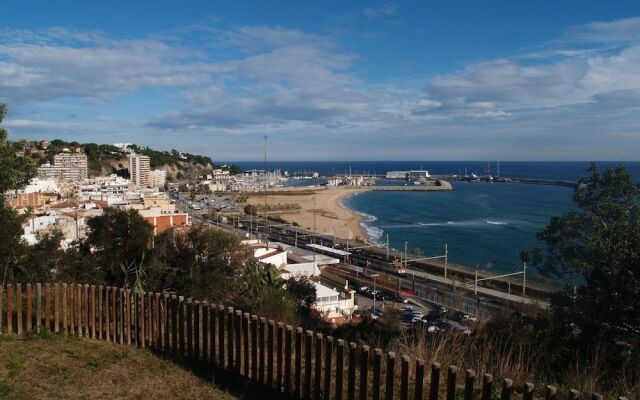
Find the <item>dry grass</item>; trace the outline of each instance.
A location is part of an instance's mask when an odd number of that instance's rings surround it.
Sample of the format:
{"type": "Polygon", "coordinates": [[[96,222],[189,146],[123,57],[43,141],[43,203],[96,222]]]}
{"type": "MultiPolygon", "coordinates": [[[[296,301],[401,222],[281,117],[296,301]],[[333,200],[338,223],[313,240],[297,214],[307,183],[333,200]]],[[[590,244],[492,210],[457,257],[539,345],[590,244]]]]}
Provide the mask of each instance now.
{"type": "Polygon", "coordinates": [[[21,338],[0,336],[0,399],[206,399],[234,399],[232,395],[223,392],[178,366],[155,356],[147,351],[81,339],[52,336],[46,338],[40,337],[21,338]]]}

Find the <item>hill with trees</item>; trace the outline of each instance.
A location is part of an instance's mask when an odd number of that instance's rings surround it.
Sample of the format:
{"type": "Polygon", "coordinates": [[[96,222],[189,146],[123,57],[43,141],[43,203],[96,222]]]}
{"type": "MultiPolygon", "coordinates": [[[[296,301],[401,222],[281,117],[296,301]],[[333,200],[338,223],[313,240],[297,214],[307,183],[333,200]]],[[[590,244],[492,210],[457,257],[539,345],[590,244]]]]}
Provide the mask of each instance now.
{"type": "MultiPolygon", "coordinates": [[[[122,149],[110,144],[84,143],[55,139],[46,144],[41,141],[34,141],[27,144],[25,154],[39,165],[53,160],[54,155],[67,151],[81,151],[87,155],[89,172],[90,177],[115,173],[124,176],[128,176],[128,153],[122,149]]],[[[175,149],[168,151],[158,150],[133,144],[127,147],[136,153],[149,156],[152,169],[165,169],[169,180],[193,179],[207,174],[216,168],[228,169],[237,172],[237,166],[224,167],[215,165],[211,157],[182,152],[175,149]]]]}

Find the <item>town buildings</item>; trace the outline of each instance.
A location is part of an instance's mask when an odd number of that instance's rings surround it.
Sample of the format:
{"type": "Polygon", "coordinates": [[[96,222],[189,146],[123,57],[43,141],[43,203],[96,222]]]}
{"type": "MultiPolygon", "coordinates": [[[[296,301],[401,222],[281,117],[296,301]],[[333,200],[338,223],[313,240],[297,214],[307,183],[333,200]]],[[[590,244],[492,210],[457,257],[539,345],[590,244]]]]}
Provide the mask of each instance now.
{"type": "Polygon", "coordinates": [[[145,155],[135,154],[131,154],[129,157],[129,170],[131,182],[134,184],[137,189],[145,188],[149,187],[149,177],[151,168],[150,165],[150,157],[145,155]]]}
{"type": "Polygon", "coordinates": [[[149,176],[149,187],[156,188],[162,188],[165,186],[167,174],[165,170],[157,169],[159,170],[156,170],[150,171],[149,176]]]}
{"type": "Polygon", "coordinates": [[[53,178],[68,183],[78,183],[82,180],[88,178],[88,164],[86,154],[82,153],[63,152],[55,155],[53,158],[53,163],[46,163],[38,168],[38,176],[45,178],[53,178]]]}

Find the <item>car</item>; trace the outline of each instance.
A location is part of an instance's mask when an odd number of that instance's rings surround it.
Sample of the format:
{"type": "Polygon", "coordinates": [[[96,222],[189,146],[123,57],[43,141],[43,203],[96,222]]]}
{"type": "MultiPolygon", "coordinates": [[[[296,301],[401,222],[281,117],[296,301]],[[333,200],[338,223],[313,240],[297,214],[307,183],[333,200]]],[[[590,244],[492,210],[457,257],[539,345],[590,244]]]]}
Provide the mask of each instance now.
{"type": "Polygon", "coordinates": [[[361,286],[358,290],[359,293],[364,293],[368,290],[370,289],[366,286],[361,286]]]}
{"type": "Polygon", "coordinates": [[[416,317],[420,319],[421,319],[425,316],[424,315],[422,312],[418,311],[414,311],[411,313],[415,319],[416,317]]]}
{"type": "Polygon", "coordinates": [[[395,296],[393,297],[393,301],[394,301],[398,303],[407,304],[408,302],[408,298],[405,297],[395,296]]]}
{"type": "Polygon", "coordinates": [[[413,307],[411,306],[405,306],[400,309],[404,312],[411,312],[413,311],[413,307]]]}
{"type": "Polygon", "coordinates": [[[430,325],[429,327],[428,325],[427,332],[430,333],[435,333],[441,330],[438,326],[434,325],[430,325]]]}
{"type": "Polygon", "coordinates": [[[477,322],[477,317],[471,315],[465,314],[467,315],[464,315],[463,319],[468,322],[473,323],[477,322]]]}
{"type": "Polygon", "coordinates": [[[455,312],[451,314],[450,319],[457,322],[462,322],[465,317],[467,317],[469,316],[460,311],[455,311],[455,312]]]}

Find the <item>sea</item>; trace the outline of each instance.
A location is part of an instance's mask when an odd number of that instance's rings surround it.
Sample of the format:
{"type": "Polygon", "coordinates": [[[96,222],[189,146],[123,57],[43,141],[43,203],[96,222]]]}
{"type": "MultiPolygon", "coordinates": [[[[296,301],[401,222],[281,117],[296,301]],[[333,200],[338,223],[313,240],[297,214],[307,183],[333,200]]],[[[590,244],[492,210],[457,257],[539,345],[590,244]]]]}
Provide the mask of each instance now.
{"type": "MultiPolygon", "coordinates": [[[[446,244],[449,262],[498,275],[521,270],[520,251],[529,251],[544,244],[536,240],[536,233],[544,229],[552,216],[563,214],[576,208],[572,199],[573,189],[561,186],[505,183],[487,183],[454,181],[452,192],[364,192],[346,199],[343,204],[363,216],[363,227],[370,240],[382,244],[388,239],[391,247],[403,251],[406,241],[410,257],[443,255],[446,244]]],[[[382,174],[394,170],[428,170],[431,175],[475,173],[479,175],[489,172],[497,176],[497,163],[455,161],[440,162],[432,161],[385,161],[357,162],[341,161],[337,162],[267,162],[267,169],[288,171],[290,175],[317,172],[321,174],[382,174]]],[[[589,162],[500,162],[500,177],[531,178],[575,181],[588,174],[589,162]]],[[[596,163],[601,170],[624,165],[636,182],[640,182],[640,162],[622,162],[608,161],[596,163]]],[[[528,279],[543,284],[555,284],[541,275],[532,266],[528,273],[528,279]]],[[[244,169],[264,169],[264,162],[234,162],[244,169]]]]}

